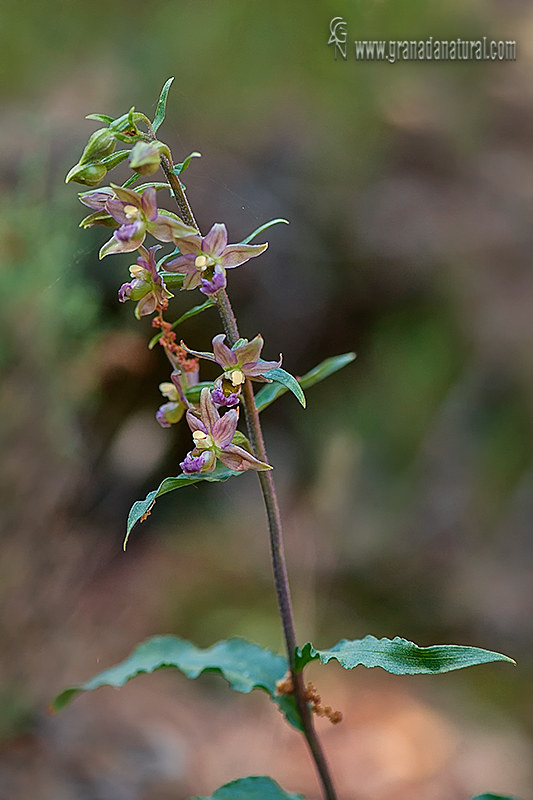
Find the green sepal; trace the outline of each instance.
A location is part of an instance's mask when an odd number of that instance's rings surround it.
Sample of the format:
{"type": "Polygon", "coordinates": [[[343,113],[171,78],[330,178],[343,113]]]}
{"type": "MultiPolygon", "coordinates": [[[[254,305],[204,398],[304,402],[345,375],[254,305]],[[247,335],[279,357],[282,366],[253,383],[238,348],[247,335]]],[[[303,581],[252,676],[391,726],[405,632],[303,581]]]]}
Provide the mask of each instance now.
{"type": "Polygon", "coordinates": [[[182,286],[185,278],[184,274],[174,273],[169,273],[161,272],[160,274],[164,282],[167,287],[177,288],[182,286]]]}
{"type": "Polygon", "coordinates": [[[232,444],[234,444],[244,449],[253,455],[253,451],[250,443],[248,439],[241,431],[237,430],[232,440],[232,444]]]}
{"type": "Polygon", "coordinates": [[[103,225],[109,227],[115,228],[117,224],[115,219],[105,211],[95,211],[82,219],[78,226],[85,229],[96,225],[103,225]]]}
{"type": "Polygon", "coordinates": [[[279,223],[290,224],[289,221],[283,218],[277,218],[269,221],[261,225],[238,244],[247,244],[253,240],[257,236],[269,228],[279,223]]]}
{"type": "Polygon", "coordinates": [[[161,91],[158,102],[155,116],[152,125],[154,133],[156,132],[165,119],[167,99],[170,87],[175,77],[170,77],[165,83],[161,91]]]}
{"type": "Polygon", "coordinates": [[[302,795],[286,792],[271,778],[264,776],[252,776],[245,778],[241,778],[224,785],[218,789],[209,797],[199,797],[191,798],[191,800],[305,800],[302,795]]]}
{"type": "Polygon", "coordinates": [[[304,408],[306,407],[306,403],[305,396],[301,387],[296,378],[282,368],[277,367],[261,373],[264,378],[275,381],[283,386],[294,394],[304,408]]]}
{"type": "MultiPolygon", "coordinates": [[[[180,324],[188,319],[193,317],[216,305],[212,299],[207,299],[204,303],[194,306],[179,317],[171,326],[171,330],[175,329],[180,324]]],[[[152,349],[162,336],[162,332],[159,332],[151,339],[147,348],[152,349]]]]}
{"type": "Polygon", "coordinates": [[[138,522],[142,522],[151,512],[156,500],[162,495],[174,490],[189,486],[204,480],[211,482],[224,481],[232,477],[242,475],[242,472],[234,471],[218,463],[212,472],[188,474],[184,474],[174,477],[168,477],[162,481],[157,489],[149,493],[144,500],[136,501],[132,506],[128,515],[126,536],[124,540],[123,547],[125,550],[131,532],[134,526],[138,522]]]}
{"type": "Polygon", "coordinates": [[[188,400],[193,403],[198,403],[200,399],[201,392],[203,388],[207,388],[211,389],[213,387],[213,383],[208,381],[203,381],[193,385],[185,389],[185,395],[188,400]]]}
{"type": "MultiPolygon", "coordinates": [[[[326,359],[303,376],[296,379],[302,389],[306,389],[323,380],[353,361],[356,357],[355,353],[347,353],[326,359]]],[[[261,389],[255,396],[255,402],[257,410],[261,412],[278,398],[283,395],[288,391],[286,387],[279,383],[271,383],[261,389]]]]}
{"type": "Polygon", "coordinates": [[[109,125],[114,121],[112,117],[108,115],[102,114],[94,113],[86,116],[85,118],[89,120],[94,120],[102,122],[109,125]]]}
{"type": "Polygon", "coordinates": [[[370,634],[362,639],[354,640],[342,640],[328,650],[318,650],[309,642],[301,648],[297,648],[295,664],[299,672],[311,661],[318,659],[324,664],[335,658],[344,669],[352,669],[358,666],[364,666],[368,668],[379,667],[392,674],[437,674],[490,662],[503,661],[515,664],[514,660],[503,654],[474,647],[455,645],[438,645],[427,647],[421,647],[400,637],[378,639],[370,634]]]}
{"type": "Polygon", "coordinates": [[[193,158],[201,157],[201,153],[194,151],[182,162],[178,164],[174,165],[172,172],[176,175],[179,175],[185,171],[189,167],[190,163],[193,158]]]}
{"type": "Polygon", "coordinates": [[[122,687],[131,679],[140,674],[151,673],[162,668],[176,668],[188,678],[195,679],[205,672],[216,672],[227,680],[233,690],[246,694],[257,688],[265,691],[284,714],[289,722],[300,729],[299,717],[292,697],[276,695],[276,683],[287,673],[287,658],[241,638],[233,638],[221,641],[209,648],[199,648],[187,640],[169,635],[152,637],[141,644],[122,662],[99,673],[84,683],[64,690],[53,700],[52,707],[54,711],[62,710],[79,692],[94,690],[103,686],[122,687]]]}
{"type": "Polygon", "coordinates": [[[129,154],[130,150],[122,150],[111,154],[101,159],[102,163],[107,167],[108,171],[116,166],[127,158],[129,154]]]}

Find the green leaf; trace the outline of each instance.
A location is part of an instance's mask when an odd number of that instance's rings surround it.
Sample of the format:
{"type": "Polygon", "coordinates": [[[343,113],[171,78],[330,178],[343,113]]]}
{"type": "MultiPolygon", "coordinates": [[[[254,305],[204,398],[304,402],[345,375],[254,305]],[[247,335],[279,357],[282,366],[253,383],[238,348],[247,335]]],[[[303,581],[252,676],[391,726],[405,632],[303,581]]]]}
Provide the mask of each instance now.
{"type": "Polygon", "coordinates": [[[515,664],[514,660],[502,654],[474,647],[454,645],[439,645],[428,647],[421,647],[400,637],[379,639],[369,635],[360,640],[342,640],[329,650],[318,650],[310,643],[305,644],[303,648],[298,648],[296,652],[296,668],[300,671],[312,660],[319,659],[324,664],[335,658],[344,669],[352,669],[360,665],[368,668],[379,667],[393,674],[436,674],[495,661],[505,661],[515,664]]]}
{"type": "Polygon", "coordinates": [[[277,367],[261,373],[263,376],[278,383],[283,385],[287,389],[291,391],[297,398],[303,407],[306,408],[306,402],[304,394],[300,385],[296,379],[289,373],[281,368],[277,367]]]}
{"type": "Polygon", "coordinates": [[[135,187],[135,191],[141,193],[148,188],[155,188],[157,192],[162,189],[169,189],[169,185],[165,182],[153,181],[148,182],[135,187]]]}
{"type": "Polygon", "coordinates": [[[268,777],[260,776],[255,776],[239,779],[231,782],[219,788],[209,797],[201,797],[191,798],[191,800],[304,800],[302,795],[285,792],[275,781],[268,777]]]}
{"type": "Polygon", "coordinates": [[[163,122],[165,118],[167,98],[170,87],[175,77],[172,77],[167,80],[162,89],[157,106],[156,112],[152,126],[154,133],[155,133],[163,122]]]}
{"type": "Polygon", "coordinates": [[[199,402],[202,389],[207,387],[211,389],[213,387],[213,383],[208,381],[204,381],[193,385],[185,390],[185,395],[187,399],[194,403],[199,402]]]}
{"type": "Polygon", "coordinates": [[[279,223],[290,224],[288,220],[281,218],[277,218],[269,221],[261,225],[238,244],[246,244],[250,243],[253,239],[265,230],[279,223]]]}
{"type": "Polygon", "coordinates": [[[141,174],[135,173],[129,177],[122,185],[122,188],[128,188],[138,180],[141,174]]]}
{"type": "MultiPolygon", "coordinates": [[[[323,380],[353,361],[356,357],[355,353],[347,353],[326,359],[303,376],[295,379],[304,390],[323,380]]],[[[278,383],[272,383],[262,388],[255,396],[256,407],[259,412],[263,410],[267,407],[279,397],[286,393],[287,389],[282,385],[278,383]]]]}
{"type": "Polygon", "coordinates": [[[86,119],[99,121],[109,125],[109,124],[113,122],[113,117],[103,114],[93,113],[95,114],[90,114],[85,117],[86,119]]]}
{"type": "MultiPolygon", "coordinates": [[[[202,304],[194,306],[179,317],[171,326],[171,330],[175,329],[179,324],[201,313],[211,307],[216,306],[212,299],[208,299],[202,304]]],[[[152,349],[160,338],[163,332],[159,332],[149,342],[148,348],[152,349]]]]}
{"type": "Polygon", "coordinates": [[[107,167],[108,171],[112,169],[127,158],[129,154],[130,150],[121,150],[113,153],[105,157],[101,160],[103,164],[107,167]]]}
{"type": "Polygon", "coordinates": [[[471,799],[474,800],[519,800],[518,798],[509,796],[505,796],[493,794],[482,794],[484,795],[479,795],[471,799]]]}
{"type": "Polygon", "coordinates": [[[190,163],[193,158],[201,157],[201,153],[194,151],[182,162],[178,164],[174,165],[173,172],[174,174],[179,175],[185,171],[189,167],[190,163]]]}
{"type": "Polygon", "coordinates": [[[160,274],[164,281],[166,288],[174,288],[181,287],[184,281],[185,277],[183,274],[173,273],[169,273],[161,272],[160,274]]]}
{"type": "Polygon", "coordinates": [[[204,672],[213,672],[221,674],[235,691],[247,694],[256,688],[263,689],[293,724],[298,720],[293,699],[285,696],[276,696],[276,684],[285,674],[288,667],[286,658],[258,645],[240,638],[235,638],[221,641],[206,649],[199,648],[190,642],[175,636],[155,636],[141,644],[122,662],[101,672],[81,685],[68,688],[59,694],[52,703],[52,710],[61,710],[80,692],[94,690],[105,685],[120,687],[139,674],[150,673],[162,668],[176,668],[189,678],[194,679],[204,672]]]}
{"type": "Polygon", "coordinates": [[[232,477],[242,475],[242,472],[234,471],[218,463],[212,472],[188,474],[184,474],[174,477],[168,477],[162,481],[157,489],[149,493],[145,499],[137,501],[133,504],[128,515],[126,536],[123,545],[125,550],[132,529],[137,522],[142,522],[151,512],[156,500],[164,494],[205,480],[211,482],[224,481],[232,477]]]}

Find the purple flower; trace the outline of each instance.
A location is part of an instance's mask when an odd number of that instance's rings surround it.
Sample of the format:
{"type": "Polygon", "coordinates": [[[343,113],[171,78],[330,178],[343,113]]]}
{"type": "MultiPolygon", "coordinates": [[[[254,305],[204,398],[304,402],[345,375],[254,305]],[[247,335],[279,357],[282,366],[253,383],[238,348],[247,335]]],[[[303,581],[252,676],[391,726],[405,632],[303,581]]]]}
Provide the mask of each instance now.
{"type": "Polygon", "coordinates": [[[171,376],[171,382],[162,382],[159,386],[162,395],[167,398],[169,402],[162,404],[156,413],[156,419],[162,427],[169,427],[181,420],[188,406],[185,400],[181,386],[181,373],[175,369],[171,376]]]}
{"type": "Polygon", "coordinates": [[[137,265],[131,266],[129,271],[132,277],[132,281],[122,284],[119,290],[118,298],[121,303],[130,300],[138,301],[135,311],[135,316],[139,319],[143,316],[151,314],[159,307],[164,305],[168,299],[173,296],[166,288],[161,276],[157,270],[154,254],[161,246],[156,244],[147,251],[142,245],[139,249],[141,254],[137,259],[137,265]]]}
{"type": "Polygon", "coordinates": [[[186,474],[201,472],[210,472],[214,470],[217,458],[227,467],[236,471],[244,471],[252,469],[258,471],[273,469],[267,464],[260,461],[245,449],[232,443],[235,436],[239,417],[238,409],[233,409],[220,416],[211,397],[209,388],[205,387],[201,391],[199,412],[189,410],[186,415],[187,421],[192,432],[195,446],[180,465],[186,474]]]}
{"type": "Polygon", "coordinates": [[[181,255],[165,264],[165,270],[186,275],[183,285],[183,289],[192,289],[200,287],[200,291],[207,295],[214,294],[226,286],[226,269],[234,268],[259,255],[266,250],[269,244],[255,245],[236,244],[232,245],[227,244],[227,230],[224,224],[215,223],[206,236],[202,237],[196,233],[192,236],[186,235],[173,236],[173,240],[179,248],[181,255]]]}
{"type": "Polygon", "coordinates": [[[220,376],[214,383],[214,387],[211,392],[211,397],[215,405],[225,407],[233,407],[239,405],[240,387],[234,387],[232,382],[220,376]]]}
{"type": "Polygon", "coordinates": [[[242,343],[229,348],[224,342],[225,334],[219,334],[212,339],[213,353],[190,350],[186,348],[189,353],[218,363],[225,372],[221,380],[229,382],[224,386],[215,385],[215,389],[220,388],[226,388],[233,387],[233,391],[238,392],[246,377],[259,381],[268,380],[262,377],[262,373],[280,366],[282,361],[281,356],[279,361],[265,361],[259,358],[264,342],[262,337],[259,333],[252,341],[241,340],[242,343]]]}
{"type": "Polygon", "coordinates": [[[132,252],[143,244],[147,231],[157,239],[164,242],[172,241],[176,236],[188,236],[197,233],[194,228],[185,224],[176,216],[157,208],[156,199],[156,190],[152,187],[147,188],[141,195],[135,191],[112,185],[115,196],[107,199],[102,207],[104,191],[89,193],[81,201],[98,211],[104,210],[112,216],[120,225],[111,238],[100,250],[100,260],[110,253],[132,252]]]}

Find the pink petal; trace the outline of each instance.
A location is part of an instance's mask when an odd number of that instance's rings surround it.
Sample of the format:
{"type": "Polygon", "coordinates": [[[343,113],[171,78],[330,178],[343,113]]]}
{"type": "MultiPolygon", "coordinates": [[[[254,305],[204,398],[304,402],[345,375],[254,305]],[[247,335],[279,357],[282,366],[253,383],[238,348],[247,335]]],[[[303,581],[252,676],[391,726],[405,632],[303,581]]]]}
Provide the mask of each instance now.
{"type": "Polygon", "coordinates": [[[234,268],[244,263],[250,259],[263,253],[269,245],[266,243],[262,245],[228,245],[219,259],[219,263],[225,268],[234,268]]]}
{"type": "Polygon", "coordinates": [[[270,465],[260,461],[241,447],[230,444],[223,451],[219,453],[219,459],[224,465],[236,471],[243,471],[250,470],[263,471],[273,469],[270,465]]]}
{"type": "Polygon", "coordinates": [[[199,430],[200,431],[206,434],[208,433],[207,429],[202,420],[197,417],[192,411],[188,410],[186,415],[186,419],[189,426],[192,432],[199,430]]]}
{"type": "Polygon", "coordinates": [[[217,410],[211,398],[210,388],[204,387],[201,392],[200,401],[200,412],[201,418],[208,432],[211,433],[213,427],[220,418],[217,410]]]}
{"type": "Polygon", "coordinates": [[[181,236],[176,236],[173,240],[179,249],[182,255],[193,254],[196,256],[200,254],[202,240],[200,236],[196,234],[191,235],[181,236]]]}
{"type": "Polygon", "coordinates": [[[227,244],[227,231],[226,226],[222,223],[215,223],[210,230],[202,242],[201,248],[202,252],[210,255],[215,258],[218,258],[223,252],[227,244]]]}
{"type": "Polygon", "coordinates": [[[271,369],[279,368],[282,362],[282,358],[280,354],[280,359],[278,362],[274,361],[265,361],[261,360],[260,363],[243,364],[242,370],[245,375],[252,377],[261,375],[271,369]]]}
{"type": "Polygon", "coordinates": [[[227,447],[231,442],[235,434],[239,417],[239,413],[237,409],[228,410],[213,426],[212,431],[212,437],[214,442],[218,447],[223,448],[227,447]]]}
{"type": "Polygon", "coordinates": [[[141,210],[142,210],[142,200],[140,195],[136,192],[132,190],[120,187],[116,185],[112,184],[112,187],[116,196],[122,201],[127,204],[130,204],[141,210]]]}
{"type": "Polygon", "coordinates": [[[142,209],[147,219],[152,222],[157,218],[157,197],[155,188],[149,186],[143,193],[141,199],[142,209]]]}
{"type": "Polygon", "coordinates": [[[191,290],[195,289],[201,285],[202,281],[201,274],[196,271],[186,275],[186,276],[182,286],[182,290],[191,290]]]}
{"type": "Polygon", "coordinates": [[[219,334],[212,339],[214,357],[218,364],[224,368],[224,370],[236,366],[238,362],[237,355],[223,342],[226,337],[225,334],[219,334]]]}
{"type": "Polygon", "coordinates": [[[195,264],[195,255],[193,254],[182,255],[168,262],[164,263],[163,267],[164,271],[175,273],[188,274],[195,274],[199,272],[195,264]]]}
{"type": "Polygon", "coordinates": [[[99,254],[99,258],[101,259],[110,254],[129,252],[136,250],[143,242],[145,238],[145,233],[142,229],[142,234],[139,239],[133,238],[124,240],[118,239],[115,232],[110,240],[101,247],[99,254]]]}

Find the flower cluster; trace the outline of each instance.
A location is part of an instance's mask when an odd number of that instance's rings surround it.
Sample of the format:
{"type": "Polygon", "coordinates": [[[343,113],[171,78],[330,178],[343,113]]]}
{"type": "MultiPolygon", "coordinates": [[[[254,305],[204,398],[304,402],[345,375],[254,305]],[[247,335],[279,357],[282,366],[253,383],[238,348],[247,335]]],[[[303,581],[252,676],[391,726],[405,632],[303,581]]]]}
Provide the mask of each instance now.
{"type": "Polygon", "coordinates": [[[186,418],[193,435],[194,447],[180,464],[185,474],[212,472],[216,465],[217,458],[227,467],[236,471],[244,471],[249,470],[262,471],[272,469],[271,466],[257,459],[249,451],[234,443],[239,416],[238,409],[231,409],[221,416],[214,405],[209,388],[204,387],[201,392],[199,410],[188,410],[186,418]]]}
{"type": "MultiPolygon", "coordinates": [[[[204,237],[195,225],[187,223],[174,213],[157,207],[157,189],[163,185],[151,182],[135,189],[131,187],[135,177],[124,186],[112,184],[80,193],[80,201],[93,212],[82,221],[81,226],[105,225],[114,229],[111,237],[100,249],[100,260],[111,254],[138,252],[135,264],[129,267],[130,279],[121,285],[117,295],[120,302],[134,301],[136,319],[153,315],[152,324],[158,331],[152,342],[159,342],[172,366],[170,380],[160,384],[159,388],[165,400],[156,412],[156,419],[162,427],[170,427],[185,416],[193,435],[194,446],[180,465],[187,474],[213,471],[218,460],[233,471],[272,469],[254,456],[245,437],[237,431],[241,390],[246,378],[263,381],[262,373],[279,366],[282,362],[265,362],[260,357],[263,341],[260,335],[249,341],[241,340],[231,348],[226,345],[224,333],[213,338],[213,353],[197,353],[177,343],[173,325],[165,319],[164,314],[173,295],[168,287],[180,286],[185,290],[197,289],[206,296],[214,296],[226,288],[227,272],[262,254],[268,248],[267,244],[252,245],[247,243],[229,244],[226,225],[216,222],[204,237]],[[211,385],[195,388],[199,380],[197,356],[208,358],[221,366],[222,373],[211,385]],[[174,251],[156,261],[156,254],[162,245],[146,246],[145,241],[148,234],[161,243],[173,243],[174,251]]],[[[169,147],[153,137],[156,129],[144,115],[133,110],[114,121],[104,115],[92,115],[109,126],[93,133],[78,163],[67,175],[67,182],[72,180],[92,187],[98,185],[110,169],[126,159],[137,175],[151,175],[163,166],[173,194],[180,191],[169,176],[169,171],[177,177],[188,166],[189,159],[174,167],[169,147]],[[117,140],[131,145],[133,149],[114,152],[117,140]],[[138,123],[147,125],[148,135],[139,130],[138,123]]]]}

